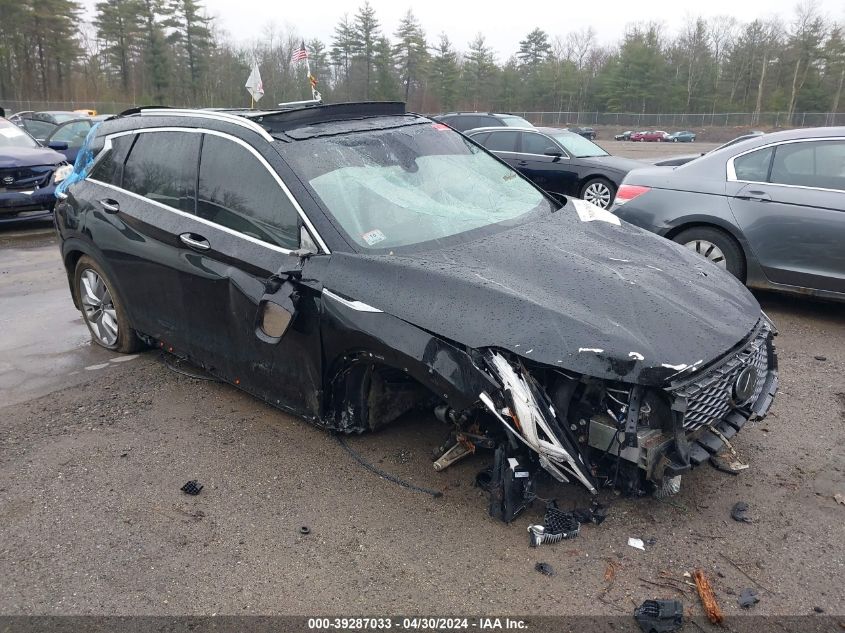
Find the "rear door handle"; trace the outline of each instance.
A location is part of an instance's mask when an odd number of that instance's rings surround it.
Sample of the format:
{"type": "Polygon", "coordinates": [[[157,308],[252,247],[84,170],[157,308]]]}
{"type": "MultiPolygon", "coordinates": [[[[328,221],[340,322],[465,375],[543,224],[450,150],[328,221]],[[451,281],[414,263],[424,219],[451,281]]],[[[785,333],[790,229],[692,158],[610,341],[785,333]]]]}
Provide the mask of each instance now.
{"type": "Polygon", "coordinates": [[[524,160],[518,160],[517,162],[517,166],[522,167],[526,167],[528,163],[524,160]]]}
{"type": "Polygon", "coordinates": [[[182,243],[195,250],[202,251],[206,251],[211,248],[209,242],[204,237],[191,233],[184,233],[179,236],[182,243]]]}
{"type": "Polygon", "coordinates": [[[751,190],[744,192],[737,197],[744,200],[755,200],[763,202],[768,202],[772,200],[771,195],[766,192],[758,190],[751,190]]]}
{"type": "Polygon", "coordinates": [[[105,198],[98,201],[104,211],[111,214],[118,213],[120,209],[119,203],[113,199],[105,198]]]}

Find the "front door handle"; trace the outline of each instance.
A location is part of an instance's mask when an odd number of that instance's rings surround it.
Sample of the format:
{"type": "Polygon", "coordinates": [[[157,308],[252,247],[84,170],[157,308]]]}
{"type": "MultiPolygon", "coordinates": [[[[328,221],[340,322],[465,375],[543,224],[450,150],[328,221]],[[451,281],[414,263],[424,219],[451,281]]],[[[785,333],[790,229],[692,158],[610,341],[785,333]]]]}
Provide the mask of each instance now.
{"type": "Polygon", "coordinates": [[[179,236],[182,243],[195,250],[202,251],[206,251],[211,248],[209,242],[204,237],[191,233],[184,233],[179,236]]]}
{"type": "Polygon", "coordinates": [[[521,167],[525,167],[528,165],[527,161],[523,160],[519,160],[518,162],[517,160],[517,166],[521,167]]]}
{"type": "Polygon", "coordinates": [[[120,208],[119,203],[113,199],[106,198],[99,201],[100,206],[108,213],[114,214],[119,212],[120,208]]]}
{"type": "Polygon", "coordinates": [[[749,190],[745,192],[736,197],[745,200],[754,200],[764,202],[768,202],[772,200],[771,195],[764,191],[756,190],[749,190]]]}

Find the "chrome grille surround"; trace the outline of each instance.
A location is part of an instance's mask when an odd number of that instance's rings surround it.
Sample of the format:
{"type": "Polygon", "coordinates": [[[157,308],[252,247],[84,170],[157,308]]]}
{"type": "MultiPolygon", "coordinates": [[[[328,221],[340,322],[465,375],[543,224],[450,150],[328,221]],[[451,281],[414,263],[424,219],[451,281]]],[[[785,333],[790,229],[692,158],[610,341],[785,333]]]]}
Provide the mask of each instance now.
{"type": "Polygon", "coordinates": [[[672,387],[668,391],[677,404],[680,399],[685,405],[684,428],[688,431],[694,431],[702,427],[712,425],[724,419],[731,410],[747,406],[751,408],[763,392],[771,365],[773,328],[766,318],[762,318],[750,339],[739,351],[735,351],[701,374],[672,387]],[[756,370],[757,379],[753,395],[746,402],[735,402],[734,397],[734,384],[744,368],[750,366],[756,370]]]}

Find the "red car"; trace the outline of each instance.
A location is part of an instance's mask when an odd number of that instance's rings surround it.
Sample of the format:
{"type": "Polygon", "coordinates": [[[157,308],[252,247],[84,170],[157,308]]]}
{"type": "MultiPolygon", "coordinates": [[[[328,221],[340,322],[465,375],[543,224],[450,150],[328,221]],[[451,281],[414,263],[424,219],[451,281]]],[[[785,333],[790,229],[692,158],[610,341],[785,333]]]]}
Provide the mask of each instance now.
{"type": "Polygon", "coordinates": [[[630,141],[662,142],[668,140],[668,132],[656,130],[658,131],[648,131],[638,132],[630,136],[630,141]]]}

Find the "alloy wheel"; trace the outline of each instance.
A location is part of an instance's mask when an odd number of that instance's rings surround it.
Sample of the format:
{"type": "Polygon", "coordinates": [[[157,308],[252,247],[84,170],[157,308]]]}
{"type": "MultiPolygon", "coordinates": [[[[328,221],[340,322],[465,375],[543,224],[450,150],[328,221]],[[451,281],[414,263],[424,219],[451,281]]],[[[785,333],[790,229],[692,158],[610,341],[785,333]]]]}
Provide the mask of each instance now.
{"type": "Polygon", "coordinates": [[[118,327],[116,311],[111,293],[100,275],[92,269],[85,269],[80,276],[80,295],[84,316],[94,336],[100,344],[106,347],[112,347],[116,344],[118,337],[118,327]]]}
{"type": "Polygon", "coordinates": [[[694,251],[723,269],[727,269],[727,262],[724,253],[716,245],[709,241],[699,239],[685,243],[684,246],[694,251]]]}
{"type": "Polygon", "coordinates": [[[609,187],[602,182],[598,181],[592,183],[584,190],[583,199],[605,209],[609,207],[611,202],[611,192],[609,187]]]}

